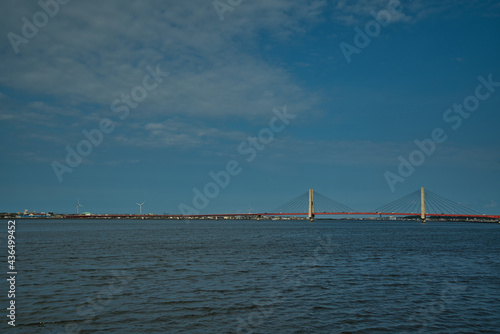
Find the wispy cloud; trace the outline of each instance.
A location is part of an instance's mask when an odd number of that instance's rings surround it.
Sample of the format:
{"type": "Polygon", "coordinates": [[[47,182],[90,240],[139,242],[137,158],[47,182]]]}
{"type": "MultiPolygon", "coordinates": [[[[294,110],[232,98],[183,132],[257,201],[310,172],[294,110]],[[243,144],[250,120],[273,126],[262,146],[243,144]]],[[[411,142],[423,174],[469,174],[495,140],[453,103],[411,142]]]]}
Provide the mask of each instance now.
{"type": "MultiPolygon", "coordinates": [[[[396,166],[398,162],[395,157],[406,154],[415,148],[415,143],[381,142],[370,140],[332,140],[328,141],[308,140],[300,140],[288,137],[284,139],[279,139],[270,147],[269,152],[262,154],[268,154],[276,159],[288,160],[292,157],[298,161],[305,161],[309,163],[322,164],[332,166],[396,166]]],[[[452,165],[459,165],[463,167],[471,167],[484,169],[499,168],[494,162],[500,159],[500,152],[493,148],[487,148],[476,146],[466,146],[448,143],[438,148],[438,152],[426,161],[426,165],[432,167],[437,166],[444,167],[452,165]]]]}
{"type": "Polygon", "coordinates": [[[492,199],[489,203],[483,206],[485,208],[497,208],[498,206],[498,204],[493,200],[492,199]]]}
{"type": "Polygon", "coordinates": [[[243,139],[245,135],[241,131],[225,130],[200,124],[196,124],[196,122],[189,122],[173,119],[158,123],[147,123],[144,125],[133,125],[134,130],[130,132],[127,136],[120,135],[115,138],[118,145],[142,147],[165,148],[175,147],[179,149],[216,147],[229,140],[229,142],[236,142],[243,139]]]}
{"type": "MultiPolygon", "coordinates": [[[[245,117],[251,117],[263,109],[263,105],[275,105],[280,100],[305,99],[305,90],[295,83],[287,73],[278,67],[271,67],[254,54],[248,52],[248,46],[260,31],[268,29],[278,32],[299,30],[299,22],[318,16],[321,2],[314,1],[309,4],[292,5],[285,1],[249,3],[238,8],[238,13],[231,22],[225,22],[228,29],[222,29],[210,2],[202,1],[182,2],[132,2],[125,4],[116,0],[104,3],[72,2],[61,9],[61,13],[42,30],[37,38],[22,47],[20,58],[8,51],[0,67],[2,74],[0,84],[33,93],[57,98],[69,105],[96,104],[106,107],[119,94],[127,91],[143,77],[145,66],[160,63],[163,70],[171,72],[170,81],[154,92],[154,98],[148,99],[148,107],[141,111],[141,117],[146,117],[150,114],[191,114],[199,116],[236,114],[245,117]],[[265,96],[265,91],[274,91],[274,96],[265,96]],[[249,43],[242,44],[237,41],[250,38],[249,43]],[[261,12],[267,13],[254,21],[261,12]]],[[[4,6],[3,10],[14,12],[13,16],[28,15],[39,9],[34,5],[29,6],[25,3],[20,6],[4,6]]],[[[10,19],[1,26],[5,30],[20,30],[20,21],[10,19]]]]}
{"type": "MultiPolygon", "coordinates": [[[[456,16],[464,13],[464,6],[469,11],[485,17],[498,16],[500,13],[500,7],[497,1],[481,1],[477,0],[473,1],[461,0],[399,0],[402,10],[400,14],[396,15],[391,18],[391,22],[415,23],[425,18],[439,14],[444,14],[443,18],[456,16]]],[[[363,0],[351,1],[341,0],[336,3],[333,17],[339,22],[346,25],[357,25],[366,23],[369,20],[373,19],[372,12],[376,12],[386,9],[390,0],[363,0]]]]}
{"type": "MultiPolygon", "coordinates": [[[[334,13],[334,18],[338,21],[346,25],[356,25],[364,23],[369,19],[373,19],[372,13],[387,9],[389,1],[385,0],[360,0],[354,2],[350,1],[341,0],[337,2],[334,13]]],[[[392,14],[391,19],[391,23],[400,22],[409,22],[412,18],[405,10],[401,10],[401,12],[397,14],[392,14]]],[[[405,2],[401,1],[402,6],[405,6],[405,2]]]]}

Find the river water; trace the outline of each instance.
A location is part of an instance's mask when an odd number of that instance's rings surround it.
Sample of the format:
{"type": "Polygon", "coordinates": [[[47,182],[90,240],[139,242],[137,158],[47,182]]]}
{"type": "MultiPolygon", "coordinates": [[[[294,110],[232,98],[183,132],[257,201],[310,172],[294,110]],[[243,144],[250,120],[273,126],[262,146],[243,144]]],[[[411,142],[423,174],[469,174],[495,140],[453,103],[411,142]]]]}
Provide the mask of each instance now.
{"type": "MultiPolygon", "coordinates": [[[[417,222],[289,221],[196,221],[122,220],[17,220],[16,241],[16,332],[23,333],[479,333],[500,333],[500,224],[430,222],[423,224],[417,222]]],[[[5,315],[1,328],[8,328],[5,315]]]]}

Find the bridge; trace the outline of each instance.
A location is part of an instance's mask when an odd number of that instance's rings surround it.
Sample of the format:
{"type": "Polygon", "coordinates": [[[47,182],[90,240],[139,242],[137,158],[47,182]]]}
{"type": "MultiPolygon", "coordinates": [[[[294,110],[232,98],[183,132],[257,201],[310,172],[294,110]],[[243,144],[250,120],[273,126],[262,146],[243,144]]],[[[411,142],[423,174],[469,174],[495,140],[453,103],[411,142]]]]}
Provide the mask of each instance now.
{"type": "Polygon", "coordinates": [[[319,216],[332,216],[353,218],[363,216],[381,218],[418,219],[424,223],[429,219],[489,221],[500,221],[500,215],[486,215],[425,189],[423,187],[418,190],[374,210],[366,211],[358,211],[350,208],[311,189],[297,197],[274,209],[264,213],[253,213],[243,214],[239,213],[213,214],[178,215],[149,215],[67,215],[63,218],[123,219],[251,219],[270,219],[279,217],[289,219],[308,219],[312,221],[319,216]]]}
{"type": "Polygon", "coordinates": [[[442,219],[477,219],[496,220],[500,219],[500,215],[490,215],[482,214],[459,203],[454,202],[443,197],[422,187],[422,188],[388,204],[374,210],[368,211],[357,211],[316,192],[310,188],[308,193],[303,194],[296,198],[275,209],[273,213],[267,213],[264,215],[282,215],[305,216],[312,221],[315,217],[320,215],[341,216],[364,216],[395,217],[397,216],[411,218],[419,218],[424,224],[429,218],[442,219]],[[305,204],[307,198],[307,209],[305,209],[305,204]]]}

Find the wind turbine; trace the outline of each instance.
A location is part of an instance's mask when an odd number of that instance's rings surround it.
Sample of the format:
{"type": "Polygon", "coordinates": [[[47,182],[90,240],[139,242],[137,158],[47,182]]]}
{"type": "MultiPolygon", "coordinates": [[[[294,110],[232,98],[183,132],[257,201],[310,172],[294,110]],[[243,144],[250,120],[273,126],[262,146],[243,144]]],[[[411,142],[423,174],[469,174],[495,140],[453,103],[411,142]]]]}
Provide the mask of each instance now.
{"type": "Polygon", "coordinates": [[[79,207],[83,207],[84,206],[80,204],[79,199],[77,201],[76,210],[78,215],[79,213],[79,207]]]}
{"type": "Polygon", "coordinates": [[[145,201],[142,203],[137,203],[135,204],[139,205],[140,209],[140,215],[142,215],[142,206],[145,202],[145,201]]]}

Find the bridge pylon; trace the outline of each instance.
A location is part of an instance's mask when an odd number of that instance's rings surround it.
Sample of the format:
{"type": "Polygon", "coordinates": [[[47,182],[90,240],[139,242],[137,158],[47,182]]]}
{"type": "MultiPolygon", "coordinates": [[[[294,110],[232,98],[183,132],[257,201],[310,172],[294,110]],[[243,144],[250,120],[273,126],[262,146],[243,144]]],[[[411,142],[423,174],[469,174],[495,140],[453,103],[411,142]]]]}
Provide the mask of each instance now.
{"type": "Polygon", "coordinates": [[[425,192],[424,187],[421,187],[421,219],[422,223],[426,223],[426,216],[425,199],[425,192]]]}
{"type": "Polygon", "coordinates": [[[309,189],[309,196],[308,213],[308,217],[310,221],[313,221],[314,219],[314,191],[313,189],[309,189]]]}

